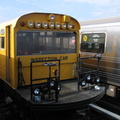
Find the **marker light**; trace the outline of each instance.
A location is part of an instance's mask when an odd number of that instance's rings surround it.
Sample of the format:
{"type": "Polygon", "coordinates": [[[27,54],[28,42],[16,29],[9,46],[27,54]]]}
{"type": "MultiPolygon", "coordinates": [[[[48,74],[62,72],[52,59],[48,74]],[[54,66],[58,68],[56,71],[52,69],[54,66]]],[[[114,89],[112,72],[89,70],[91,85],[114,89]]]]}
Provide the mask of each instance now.
{"type": "Polygon", "coordinates": [[[61,23],[62,27],[61,25],[62,29],[66,29],[66,23],[62,23],[62,25],[61,23]]]}
{"type": "Polygon", "coordinates": [[[49,28],[54,28],[54,22],[49,22],[49,28]]]}
{"type": "Polygon", "coordinates": [[[34,22],[31,20],[29,21],[28,22],[28,27],[33,27],[34,26],[34,22]]]}
{"type": "Polygon", "coordinates": [[[24,27],[25,26],[25,22],[20,22],[20,26],[24,27]]]}
{"type": "Polygon", "coordinates": [[[47,22],[43,22],[42,25],[43,28],[48,28],[48,23],[47,22]]]}
{"type": "Polygon", "coordinates": [[[56,30],[57,29],[60,29],[60,23],[58,21],[55,25],[56,30]]]}
{"type": "Polygon", "coordinates": [[[41,25],[40,21],[36,21],[35,23],[35,27],[38,28],[42,27],[41,26],[41,25]]]}

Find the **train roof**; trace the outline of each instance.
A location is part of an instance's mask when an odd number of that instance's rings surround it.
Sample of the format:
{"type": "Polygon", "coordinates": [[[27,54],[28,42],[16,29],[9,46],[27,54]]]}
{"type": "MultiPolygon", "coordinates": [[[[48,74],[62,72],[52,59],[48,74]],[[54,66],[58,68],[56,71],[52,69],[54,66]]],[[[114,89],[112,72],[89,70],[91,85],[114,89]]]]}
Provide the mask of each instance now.
{"type": "Polygon", "coordinates": [[[12,20],[1,23],[0,22],[0,27],[9,25],[13,24],[11,25],[15,25],[17,20],[20,19],[18,18],[20,17],[16,18],[12,20]]]}
{"type": "Polygon", "coordinates": [[[82,26],[89,25],[94,25],[98,24],[96,25],[101,24],[105,24],[116,23],[120,23],[120,16],[115,16],[117,17],[111,17],[100,19],[95,19],[83,21],[80,21],[80,25],[82,26]]]}
{"type": "MultiPolygon", "coordinates": [[[[6,22],[0,23],[0,27],[8,26],[9,25],[13,25],[13,27],[16,26],[16,25],[19,19],[20,21],[21,18],[25,18],[25,16],[29,16],[30,19],[30,16],[34,14],[34,15],[41,14],[41,15],[44,14],[42,15],[46,14],[47,15],[51,14],[63,16],[66,14],[62,14],[50,13],[44,13],[38,12],[34,12],[32,13],[25,14],[14,19],[6,22]]],[[[71,18],[79,24],[79,23],[76,19],[71,16],[70,15],[71,18]]]]}

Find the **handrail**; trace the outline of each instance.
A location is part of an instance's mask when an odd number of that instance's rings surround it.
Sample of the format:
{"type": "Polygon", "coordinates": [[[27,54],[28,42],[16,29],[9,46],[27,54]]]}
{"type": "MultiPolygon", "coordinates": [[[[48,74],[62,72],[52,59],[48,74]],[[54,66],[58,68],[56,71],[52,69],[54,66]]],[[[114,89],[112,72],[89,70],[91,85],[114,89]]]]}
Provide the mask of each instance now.
{"type": "Polygon", "coordinates": [[[55,101],[58,102],[58,88],[57,90],[58,86],[58,82],[60,79],[60,60],[58,59],[54,60],[50,60],[36,61],[30,61],[30,79],[31,93],[31,101],[33,97],[33,81],[45,80],[45,79],[49,80],[47,81],[49,84],[49,99],[50,97],[50,80],[54,78],[55,78],[55,101]],[[44,64],[42,65],[50,67],[49,68],[49,77],[34,79],[33,78],[33,70],[32,72],[33,68],[33,64],[35,63],[39,63],[40,62],[44,62],[44,64]],[[51,76],[51,67],[53,66],[57,66],[58,65],[58,76],[52,77],[51,76]],[[55,63],[51,63],[49,62],[54,62],[52,61],[56,62],[57,60],[58,64],[55,63]]]}
{"type": "Polygon", "coordinates": [[[79,57],[78,60],[78,91],[80,89],[79,86],[79,82],[80,84],[81,80],[80,76],[84,74],[92,73],[96,72],[97,76],[99,76],[99,66],[101,58],[102,57],[97,56],[93,56],[95,57],[79,57]],[[83,63],[82,60],[87,59],[93,59],[91,58],[97,59],[97,69],[95,70],[85,71],[85,73],[82,69],[82,67],[83,63]]]}

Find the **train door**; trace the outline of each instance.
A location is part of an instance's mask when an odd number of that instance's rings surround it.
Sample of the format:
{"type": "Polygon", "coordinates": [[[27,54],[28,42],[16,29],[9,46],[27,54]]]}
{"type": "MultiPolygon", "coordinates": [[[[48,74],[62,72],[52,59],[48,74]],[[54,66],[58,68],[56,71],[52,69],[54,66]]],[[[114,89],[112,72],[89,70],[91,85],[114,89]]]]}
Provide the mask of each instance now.
{"type": "Polygon", "coordinates": [[[11,44],[10,39],[11,41],[10,37],[11,31],[11,26],[7,26],[6,29],[6,48],[7,46],[6,51],[6,78],[7,82],[11,83],[9,82],[11,81],[10,78],[10,42],[11,44]]]}

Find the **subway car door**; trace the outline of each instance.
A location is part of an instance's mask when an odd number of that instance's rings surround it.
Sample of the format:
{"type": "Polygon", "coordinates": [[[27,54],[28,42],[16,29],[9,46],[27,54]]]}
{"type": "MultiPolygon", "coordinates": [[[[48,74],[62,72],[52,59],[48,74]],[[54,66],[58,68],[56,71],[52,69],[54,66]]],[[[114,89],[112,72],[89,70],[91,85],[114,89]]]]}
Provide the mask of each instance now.
{"type": "Polygon", "coordinates": [[[11,83],[9,82],[11,82],[10,77],[10,54],[11,56],[10,51],[10,46],[11,40],[10,42],[11,38],[10,40],[11,28],[11,26],[7,26],[6,29],[6,78],[7,82],[11,83]]]}

